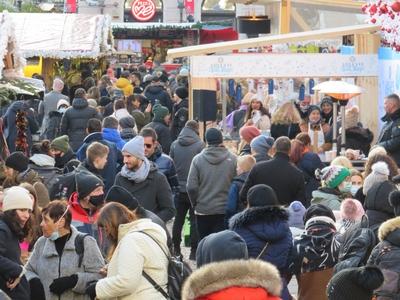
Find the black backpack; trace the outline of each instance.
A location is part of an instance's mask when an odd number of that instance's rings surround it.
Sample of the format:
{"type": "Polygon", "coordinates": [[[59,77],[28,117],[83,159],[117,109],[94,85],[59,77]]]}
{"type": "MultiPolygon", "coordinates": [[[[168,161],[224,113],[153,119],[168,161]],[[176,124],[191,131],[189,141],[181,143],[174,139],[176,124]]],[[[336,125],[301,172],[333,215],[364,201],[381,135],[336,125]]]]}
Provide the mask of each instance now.
{"type": "Polygon", "coordinates": [[[78,255],[78,265],[79,269],[81,267],[84,255],[84,241],[85,237],[89,236],[89,234],[81,233],[79,232],[76,237],[74,242],[75,248],[75,250],[78,255]]]}
{"type": "Polygon", "coordinates": [[[49,196],[51,201],[57,199],[65,199],[63,198],[69,199],[69,198],[73,192],[75,192],[76,188],[75,181],[75,171],[68,173],[57,176],[53,183],[54,184],[48,185],[49,191],[49,196]]]}
{"type": "Polygon", "coordinates": [[[166,253],[159,243],[150,235],[142,231],[137,231],[144,234],[153,240],[159,247],[166,256],[168,260],[168,293],[158,284],[154,281],[150,275],[149,275],[143,270],[142,274],[153,286],[156,290],[162,294],[165,299],[177,300],[181,300],[181,291],[184,281],[191,275],[192,271],[189,265],[185,262],[166,253]]]}

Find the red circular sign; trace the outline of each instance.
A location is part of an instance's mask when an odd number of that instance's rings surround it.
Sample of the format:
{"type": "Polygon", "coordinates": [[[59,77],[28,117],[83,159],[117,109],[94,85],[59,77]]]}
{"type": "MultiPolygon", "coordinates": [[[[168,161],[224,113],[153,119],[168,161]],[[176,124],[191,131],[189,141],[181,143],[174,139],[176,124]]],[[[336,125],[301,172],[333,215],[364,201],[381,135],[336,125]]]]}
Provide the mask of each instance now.
{"type": "Polygon", "coordinates": [[[135,18],[139,21],[148,21],[153,18],[156,12],[156,7],[153,1],[151,0],[134,0],[132,3],[131,11],[134,18],[135,18]]]}

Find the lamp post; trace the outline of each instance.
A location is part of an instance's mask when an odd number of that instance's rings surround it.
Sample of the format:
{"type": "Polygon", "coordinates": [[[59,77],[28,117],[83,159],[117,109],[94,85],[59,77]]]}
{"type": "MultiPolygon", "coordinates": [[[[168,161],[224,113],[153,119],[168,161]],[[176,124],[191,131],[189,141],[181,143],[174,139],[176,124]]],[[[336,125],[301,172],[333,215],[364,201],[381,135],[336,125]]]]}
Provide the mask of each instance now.
{"type": "Polygon", "coordinates": [[[185,7],[184,0],[177,0],[178,4],[178,7],[177,7],[180,11],[180,23],[184,22],[183,21],[183,11],[185,7]]]}

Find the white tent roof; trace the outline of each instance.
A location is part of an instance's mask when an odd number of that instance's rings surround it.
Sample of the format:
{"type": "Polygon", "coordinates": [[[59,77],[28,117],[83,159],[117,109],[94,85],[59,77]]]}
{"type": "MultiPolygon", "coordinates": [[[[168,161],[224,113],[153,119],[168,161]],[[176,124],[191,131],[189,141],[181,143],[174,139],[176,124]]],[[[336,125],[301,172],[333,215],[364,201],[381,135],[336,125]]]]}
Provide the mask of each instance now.
{"type": "Polygon", "coordinates": [[[110,31],[110,20],[109,16],[97,15],[68,14],[32,13],[16,13],[11,14],[19,44],[24,57],[40,56],[60,59],[81,57],[90,58],[97,58],[112,48],[108,43],[110,31]]]}

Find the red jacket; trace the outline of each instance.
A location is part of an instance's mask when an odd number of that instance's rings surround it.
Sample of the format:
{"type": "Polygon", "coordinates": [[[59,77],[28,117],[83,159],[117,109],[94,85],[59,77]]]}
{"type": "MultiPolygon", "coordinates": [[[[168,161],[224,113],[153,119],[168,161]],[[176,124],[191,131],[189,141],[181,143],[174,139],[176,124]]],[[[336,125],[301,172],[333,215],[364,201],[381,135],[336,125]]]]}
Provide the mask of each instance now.
{"type": "Polygon", "coordinates": [[[258,287],[254,288],[234,286],[210,294],[205,296],[198,297],[196,300],[279,300],[282,298],[274,296],[267,292],[264,288],[258,287]]]}

